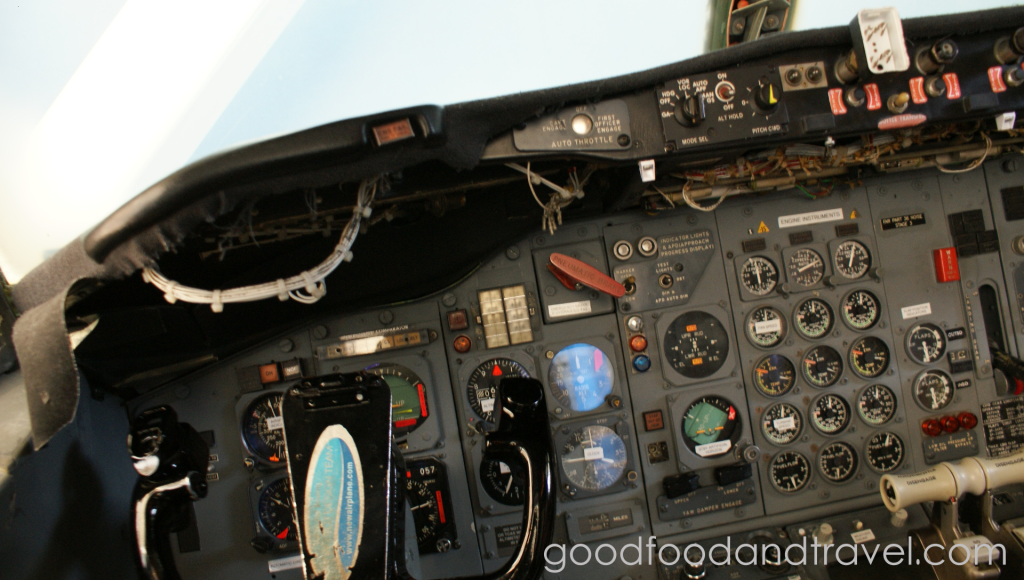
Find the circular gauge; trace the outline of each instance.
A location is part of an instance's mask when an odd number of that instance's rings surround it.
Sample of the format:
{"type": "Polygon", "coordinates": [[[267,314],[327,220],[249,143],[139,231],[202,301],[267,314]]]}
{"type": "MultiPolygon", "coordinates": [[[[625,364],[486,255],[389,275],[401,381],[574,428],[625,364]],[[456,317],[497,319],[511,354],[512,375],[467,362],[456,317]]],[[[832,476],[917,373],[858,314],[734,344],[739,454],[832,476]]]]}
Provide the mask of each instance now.
{"type": "Polygon", "coordinates": [[[776,455],[773,459],[769,468],[771,481],[777,490],[787,493],[797,492],[805,487],[810,478],[810,462],[801,454],[794,451],[786,451],[776,455]]]}
{"type": "Polygon", "coordinates": [[[841,355],[831,347],[825,346],[817,346],[807,351],[803,358],[803,369],[805,378],[811,385],[821,388],[830,387],[839,379],[843,369],[843,364],[841,355]]]}
{"type": "Polygon", "coordinates": [[[382,377],[391,389],[392,402],[393,433],[395,437],[402,437],[413,431],[425,422],[428,416],[427,397],[425,386],[422,380],[410,369],[404,366],[390,363],[382,363],[369,366],[365,370],[369,373],[382,377]]]}
{"type": "Polygon", "coordinates": [[[266,485],[260,493],[257,503],[259,522],[266,532],[278,539],[284,541],[293,541],[297,539],[296,528],[292,507],[292,500],[289,482],[285,476],[266,485]]]}
{"type": "Polygon", "coordinates": [[[577,343],[563,348],[554,357],[548,372],[549,386],[553,394],[562,406],[577,412],[589,411],[597,408],[605,402],[605,397],[611,393],[615,379],[615,372],[610,359],[602,350],[589,344],[577,343]]]}
{"type": "Polygon", "coordinates": [[[772,348],[779,344],[785,336],[785,319],[781,312],[771,306],[763,306],[755,309],[747,318],[747,336],[754,345],[763,348],[772,348]]]}
{"type": "Polygon", "coordinates": [[[879,319],[880,309],[880,304],[877,298],[872,293],[865,290],[855,290],[845,297],[842,304],[842,311],[844,322],[855,330],[866,330],[874,326],[879,319]]]}
{"type": "Polygon", "coordinates": [[[706,312],[692,311],[679,316],[669,325],[663,341],[665,357],[670,366],[684,376],[693,379],[702,378],[712,375],[724,365],[729,351],[729,341],[727,331],[719,320],[706,312]]]}
{"type": "Polygon", "coordinates": [[[819,253],[809,248],[802,248],[793,253],[787,260],[787,272],[789,280],[799,285],[807,287],[815,285],[822,280],[825,270],[824,261],[819,253]]]}
{"type": "Polygon", "coordinates": [[[712,394],[701,398],[691,404],[684,415],[682,430],[683,438],[688,448],[700,457],[707,458],[720,456],[728,452],[739,438],[741,433],[739,416],[735,407],[725,399],[712,394]]]}
{"type": "Polygon", "coordinates": [[[816,339],[823,337],[831,331],[834,320],[834,314],[832,309],[825,301],[815,298],[809,298],[797,306],[795,317],[797,330],[807,338],[816,339]]]}
{"type": "Polygon", "coordinates": [[[515,506],[523,505],[525,497],[524,492],[526,484],[524,470],[521,464],[515,463],[511,465],[499,460],[485,459],[480,465],[480,475],[482,484],[487,494],[496,501],[504,505],[515,506]]]}
{"type": "Polygon", "coordinates": [[[405,495],[413,517],[415,533],[420,554],[446,552],[456,535],[452,516],[453,504],[448,483],[446,466],[438,459],[429,457],[406,462],[405,495]]]}
{"type": "Polygon", "coordinates": [[[850,409],[848,403],[842,398],[833,394],[826,394],[817,399],[812,406],[812,422],[816,429],[826,435],[834,435],[843,431],[849,423],[850,417],[850,409]]]}
{"type": "Polygon", "coordinates": [[[752,294],[759,296],[767,295],[775,289],[779,279],[778,270],[774,262],[764,256],[752,256],[745,261],[741,269],[741,281],[746,290],[752,294]]]}
{"type": "Polygon", "coordinates": [[[952,378],[945,372],[937,369],[932,369],[921,372],[915,379],[914,384],[915,398],[924,409],[930,411],[936,411],[944,408],[950,404],[953,400],[955,389],[952,378]]]}
{"type": "Polygon", "coordinates": [[[946,348],[946,339],[945,332],[936,325],[929,323],[920,323],[911,327],[907,334],[906,347],[909,356],[915,361],[921,364],[930,364],[938,360],[944,355],[946,348]]]}
{"type": "Polygon", "coordinates": [[[881,432],[873,435],[869,440],[866,447],[866,453],[868,464],[876,471],[883,473],[891,472],[901,465],[904,455],[904,446],[900,437],[893,433],[887,432],[881,432]]]}
{"type": "Polygon", "coordinates": [[[857,402],[858,412],[862,420],[870,425],[877,426],[886,423],[894,416],[897,406],[895,395],[887,386],[877,384],[866,387],[859,396],[857,402]]]}
{"type": "Polygon", "coordinates": [[[879,376],[888,368],[889,360],[889,349],[883,340],[869,336],[858,339],[852,346],[849,354],[850,364],[855,373],[862,377],[871,378],[879,376]]]}
{"type": "Polygon", "coordinates": [[[789,359],[781,355],[767,355],[760,360],[754,368],[753,381],[756,388],[764,395],[774,397],[783,395],[789,391],[795,383],[795,367],[789,359]]]}
{"type": "Polygon", "coordinates": [[[242,434],[243,442],[248,451],[256,458],[272,465],[284,465],[287,460],[285,451],[284,428],[280,410],[282,393],[271,393],[259,397],[250,402],[246,408],[242,423],[242,434]]]}
{"type": "Polygon", "coordinates": [[[519,363],[513,360],[505,358],[495,358],[480,364],[470,375],[467,386],[467,394],[471,406],[478,416],[487,421],[494,422],[493,412],[498,385],[503,378],[510,377],[530,378],[528,371],[519,363]]]}
{"type": "Polygon", "coordinates": [[[770,442],[776,445],[786,445],[796,440],[802,429],[802,419],[798,409],[786,403],[778,403],[769,408],[762,416],[762,429],[765,436],[770,442]]]}
{"type": "Polygon", "coordinates": [[[822,474],[825,478],[834,483],[841,483],[850,480],[856,472],[859,463],[857,454],[853,447],[844,442],[836,441],[829,444],[822,448],[818,458],[818,464],[822,474]]]}
{"type": "Polygon", "coordinates": [[[870,267],[871,263],[871,258],[869,253],[865,246],[857,241],[850,240],[839,244],[835,252],[835,267],[839,274],[848,279],[858,279],[865,275],[870,267]]]}
{"type": "Polygon", "coordinates": [[[568,480],[577,487],[585,490],[596,491],[605,489],[617,482],[622,476],[627,464],[627,454],[624,442],[614,430],[602,425],[587,425],[576,430],[570,435],[561,452],[561,466],[568,480]]]}

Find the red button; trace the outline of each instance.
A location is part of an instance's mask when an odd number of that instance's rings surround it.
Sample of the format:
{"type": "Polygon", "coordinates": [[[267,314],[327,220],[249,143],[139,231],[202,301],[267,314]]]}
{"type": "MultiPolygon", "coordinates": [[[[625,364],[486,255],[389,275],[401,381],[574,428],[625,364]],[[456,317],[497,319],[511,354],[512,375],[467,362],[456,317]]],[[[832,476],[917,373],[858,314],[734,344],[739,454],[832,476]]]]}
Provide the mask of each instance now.
{"type": "Polygon", "coordinates": [[[464,353],[468,352],[471,348],[472,344],[470,338],[464,335],[460,335],[454,339],[453,343],[453,347],[456,352],[460,353],[464,353]]]}
{"type": "Polygon", "coordinates": [[[646,339],[643,335],[636,335],[629,340],[630,347],[633,351],[637,352],[641,352],[647,349],[648,343],[646,339]]]}
{"type": "Polygon", "coordinates": [[[938,421],[934,419],[927,419],[922,422],[922,429],[925,434],[933,437],[937,436],[942,433],[942,427],[938,421]]]}
{"type": "Polygon", "coordinates": [[[976,416],[972,413],[966,411],[959,414],[957,418],[961,426],[965,429],[972,429],[977,426],[978,420],[976,416]]]}
{"type": "Polygon", "coordinates": [[[943,430],[949,433],[953,433],[959,430],[961,425],[959,421],[956,417],[952,416],[946,416],[940,419],[943,430]]]}
{"type": "Polygon", "coordinates": [[[960,280],[957,255],[955,248],[950,247],[933,250],[933,255],[936,272],[936,280],[941,283],[950,282],[960,280]]]}

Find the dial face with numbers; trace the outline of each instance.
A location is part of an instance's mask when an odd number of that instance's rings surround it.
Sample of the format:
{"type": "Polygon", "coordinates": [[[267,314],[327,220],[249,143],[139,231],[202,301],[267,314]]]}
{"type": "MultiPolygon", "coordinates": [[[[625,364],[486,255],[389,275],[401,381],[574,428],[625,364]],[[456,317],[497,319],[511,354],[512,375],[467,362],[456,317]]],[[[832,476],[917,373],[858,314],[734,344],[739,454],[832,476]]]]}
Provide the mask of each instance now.
{"type": "Polygon", "coordinates": [[[622,438],[611,428],[601,425],[588,425],[578,429],[572,433],[561,451],[561,467],[569,482],[581,489],[595,491],[606,489],[621,479],[627,463],[627,451],[622,438]]]}
{"type": "Polygon", "coordinates": [[[725,364],[729,350],[729,341],[727,332],[721,322],[714,316],[702,311],[689,311],[675,318],[666,331],[663,342],[666,361],[672,368],[685,377],[693,379],[703,378],[714,374],[725,364]]]}
{"type": "Polygon", "coordinates": [[[246,448],[254,457],[263,462],[272,465],[285,465],[287,461],[285,450],[284,432],[280,409],[282,393],[271,393],[255,398],[246,408],[242,422],[242,438],[246,448]]]}
{"type": "Polygon", "coordinates": [[[773,261],[763,256],[751,256],[745,261],[741,269],[741,282],[744,288],[752,294],[759,296],[767,295],[775,289],[779,279],[778,269],[773,261]]]}
{"type": "Polygon", "coordinates": [[[775,445],[785,445],[795,441],[802,431],[802,419],[798,409],[786,403],[777,403],[766,410],[762,417],[762,431],[766,438],[775,445]]]}
{"type": "Polygon", "coordinates": [[[406,463],[405,494],[415,521],[417,542],[420,554],[444,552],[457,539],[453,518],[453,508],[445,464],[434,458],[425,458],[406,463]]]}
{"type": "Polygon", "coordinates": [[[793,363],[787,358],[781,355],[773,354],[761,359],[754,368],[753,381],[756,388],[764,395],[774,397],[784,395],[795,385],[796,373],[793,363]]]}
{"type": "Polygon", "coordinates": [[[493,412],[498,385],[502,379],[513,377],[530,378],[529,373],[521,364],[513,360],[505,358],[494,358],[479,365],[470,376],[467,386],[467,395],[471,406],[478,416],[486,421],[494,422],[493,412]]]}
{"type": "Polygon", "coordinates": [[[801,248],[788,257],[786,265],[789,280],[798,285],[806,287],[813,286],[822,280],[825,272],[825,267],[823,258],[819,253],[809,248],[801,248]]]}
{"type": "Polygon", "coordinates": [[[954,380],[946,372],[936,369],[931,369],[922,372],[914,380],[914,391],[915,397],[921,407],[928,411],[935,411],[940,410],[952,403],[955,392],[954,380]]]}
{"type": "Polygon", "coordinates": [[[851,367],[855,373],[864,378],[872,378],[880,376],[888,368],[890,355],[887,345],[879,338],[868,336],[856,340],[850,350],[849,358],[851,367]]]}
{"type": "Polygon", "coordinates": [[[794,493],[804,488],[810,479],[811,471],[809,461],[800,453],[793,451],[786,451],[774,456],[770,466],[770,478],[775,488],[785,493],[794,493]]]}
{"type": "Polygon", "coordinates": [[[895,394],[887,386],[875,384],[867,387],[860,393],[857,402],[858,412],[862,420],[870,425],[877,426],[888,422],[895,414],[897,406],[895,394]]]}
{"type": "Polygon", "coordinates": [[[842,373],[843,368],[842,357],[833,348],[826,346],[818,346],[807,351],[802,360],[802,365],[805,379],[813,386],[821,388],[828,387],[836,383],[842,373]]]}
{"type": "Polygon", "coordinates": [[[822,448],[818,458],[819,469],[824,477],[834,483],[840,483],[850,480],[856,472],[859,463],[857,454],[853,447],[843,441],[835,441],[822,448]]]}
{"type": "Polygon", "coordinates": [[[810,298],[798,305],[795,314],[795,324],[798,331],[804,336],[811,339],[816,339],[824,337],[831,331],[834,321],[834,314],[832,308],[825,302],[817,298],[810,298]]]}
{"type": "Polygon", "coordinates": [[[811,415],[814,427],[820,432],[826,435],[834,435],[843,431],[849,423],[850,417],[850,409],[848,404],[842,397],[832,394],[827,394],[820,397],[813,403],[811,415]]]}
{"type": "Polygon", "coordinates": [[[486,459],[481,463],[480,470],[481,482],[488,496],[502,504],[513,506],[523,505],[525,498],[524,490],[526,483],[523,466],[518,463],[509,464],[495,459],[486,459]]]}
{"type": "Polygon", "coordinates": [[[880,304],[878,298],[870,292],[865,290],[855,290],[845,297],[842,304],[842,310],[843,318],[847,325],[856,330],[866,330],[872,327],[877,323],[880,313],[880,304]]]}
{"type": "Polygon", "coordinates": [[[946,350],[946,339],[945,332],[936,325],[929,323],[919,323],[911,327],[907,334],[907,339],[906,347],[908,355],[919,364],[930,364],[942,358],[946,350]]]}
{"type": "Polygon", "coordinates": [[[564,348],[557,353],[552,360],[548,375],[551,392],[562,406],[578,412],[590,411],[601,406],[612,391],[615,381],[615,370],[606,353],[596,346],[584,343],[577,343],[564,348]]]}
{"type": "Polygon", "coordinates": [[[757,308],[748,316],[746,326],[748,338],[754,345],[764,349],[775,347],[784,339],[786,332],[786,325],[785,318],[779,310],[769,306],[762,306],[757,308]]]}
{"type": "Polygon", "coordinates": [[[366,372],[379,376],[385,380],[391,390],[392,398],[392,409],[393,431],[395,438],[404,437],[422,425],[426,420],[429,414],[428,407],[428,394],[423,380],[413,371],[407,367],[401,365],[389,363],[378,363],[365,368],[366,372]]]}
{"type": "Polygon", "coordinates": [[[715,395],[709,395],[701,398],[691,404],[685,413],[682,428],[683,439],[690,450],[699,456],[705,458],[720,456],[730,451],[741,433],[739,413],[730,401],[715,395]]]}
{"type": "Polygon", "coordinates": [[[868,464],[876,471],[882,473],[890,472],[898,468],[902,463],[904,456],[904,444],[898,435],[888,432],[881,432],[873,435],[869,440],[866,447],[866,453],[868,464]]]}
{"type": "Polygon", "coordinates": [[[868,271],[871,265],[871,258],[870,254],[865,246],[858,241],[849,240],[839,244],[834,255],[834,261],[836,270],[839,274],[848,279],[857,279],[863,277],[868,271]]]}
{"type": "Polygon", "coordinates": [[[266,485],[260,493],[258,501],[258,512],[259,522],[266,532],[281,541],[295,541],[297,537],[297,527],[294,520],[290,485],[287,477],[282,477],[266,485]]]}

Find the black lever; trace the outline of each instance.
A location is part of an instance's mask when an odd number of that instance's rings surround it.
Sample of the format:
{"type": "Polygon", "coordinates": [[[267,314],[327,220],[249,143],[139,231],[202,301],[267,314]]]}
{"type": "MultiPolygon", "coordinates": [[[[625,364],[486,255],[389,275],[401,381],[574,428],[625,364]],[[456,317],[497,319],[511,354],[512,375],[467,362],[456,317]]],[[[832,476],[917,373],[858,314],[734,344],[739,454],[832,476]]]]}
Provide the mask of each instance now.
{"type": "Polygon", "coordinates": [[[189,524],[189,503],[205,496],[207,492],[205,477],[209,459],[208,446],[195,429],[188,424],[178,422],[176,413],[170,406],[161,406],[144,411],[134,421],[128,439],[128,445],[134,467],[140,476],[133,492],[132,518],[134,522],[137,564],[142,577],[152,580],[180,580],[174,561],[170,541],[170,533],[182,530],[189,524]]]}

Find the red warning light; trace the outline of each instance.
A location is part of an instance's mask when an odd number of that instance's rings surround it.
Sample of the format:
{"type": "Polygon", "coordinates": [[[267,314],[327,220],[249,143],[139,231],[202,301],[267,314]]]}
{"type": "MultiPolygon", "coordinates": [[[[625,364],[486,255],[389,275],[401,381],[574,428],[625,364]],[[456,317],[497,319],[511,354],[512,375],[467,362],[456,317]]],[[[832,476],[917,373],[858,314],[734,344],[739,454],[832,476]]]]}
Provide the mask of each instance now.
{"type": "Polygon", "coordinates": [[[937,436],[942,433],[942,427],[937,419],[927,419],[922,422],[921,426],[924,433],[928,435],[933,437],[937,436]]]}
{"type": "Polygon", "coordinates": [[[977,417],[973,413],[965,411],[965,412],[960,413],[957,417],[962,428],[967,429],[972,429],[977,426],[978,422],[977,417]]]}

